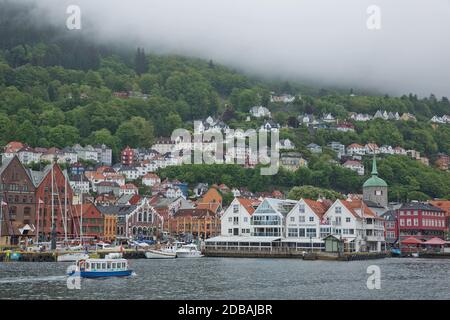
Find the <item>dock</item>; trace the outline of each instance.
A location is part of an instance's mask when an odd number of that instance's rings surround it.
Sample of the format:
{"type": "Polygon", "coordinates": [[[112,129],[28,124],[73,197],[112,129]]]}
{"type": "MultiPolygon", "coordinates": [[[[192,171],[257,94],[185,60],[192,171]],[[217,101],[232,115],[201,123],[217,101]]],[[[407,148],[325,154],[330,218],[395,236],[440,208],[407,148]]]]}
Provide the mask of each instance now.
{"type": "Polygon", "coordinates": [[[386,253],[371,252],[365,253],[344,253],[340,255],[336,253],[329,253],[321,251],[313,252],[305,252],[293,249],[291,250],[286,250],[285,248],[278,250],[274,248],[270,250],[229,250],[208,248],[203,252],[206,257],[221,257],[244,258],[284,258],[288,259],[290,258],[308,260],[345,261],[370,260],[375,259],[382,259],[388,256],[386,253]]]}

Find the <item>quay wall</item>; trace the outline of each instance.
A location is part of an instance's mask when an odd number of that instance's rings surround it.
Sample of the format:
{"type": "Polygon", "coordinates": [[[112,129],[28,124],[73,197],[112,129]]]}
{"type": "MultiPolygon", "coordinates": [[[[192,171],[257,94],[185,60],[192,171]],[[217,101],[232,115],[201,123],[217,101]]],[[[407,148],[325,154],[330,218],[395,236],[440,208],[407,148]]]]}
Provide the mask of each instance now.
{"type": "Polygon", "coordinates": [[[272,250],[238,250],[234,249],[230,250],[218,249],[214,249],[207,248],[203,252],[206,257],[222,257],[245,258],[294,258],[306,260],[318,260],[341,261],[369,260],[374,259],[382,259],[387,257],[387,253],[345,253],[340,256],[336,253],[318,252],[310,252],[306,253],[296,250],[276,250],[272,248],[272,250]]]}

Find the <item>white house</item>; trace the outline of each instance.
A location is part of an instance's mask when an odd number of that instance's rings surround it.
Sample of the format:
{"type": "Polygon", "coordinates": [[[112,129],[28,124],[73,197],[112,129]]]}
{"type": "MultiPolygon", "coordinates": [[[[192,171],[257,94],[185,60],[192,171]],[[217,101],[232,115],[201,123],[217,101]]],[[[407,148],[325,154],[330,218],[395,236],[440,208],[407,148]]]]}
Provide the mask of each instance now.
{"type": "Polygon", "coordinates": [[[293,142],[289,139],[283,139],[279,141],[279,150],[290,150],[295,149],[295,146],[293,142]]]}
{"type": "Polygon", "coordinates": [[[266,107],[260,106],[254,106],[249,111],[252,116],[256,118],[265,117],[271,117],[271,112],[266,107]]]}
{"type": "Polygon", "coordinates": [[[327,123],[331,123],[336,122],[336,118],[331,114],[329,113],[324,115],[322,120],[327,123]]]}
{"type": "Polygon", "coordinates": [[[126,179],[130,180],[134,180],[139,178],[139,172],[136,168],[129,166],[122,166],[122,167],[119,171],[120,174],[125,175],[126,179]]]}
{"type": "Polygon", "coordinates": [[[326,205],[321,202],[308,199],[301,199],[286,216],[286,238],[291,241],[294,240],[297,242],[297,246],[306,249],[313,247],[314,248],[322,248],[323,243],[320,231],[322,218],[327,209],[326,205]]]}
{"type": "Polygon", "coordinates": [[[394,148],[393,150],[392,146],[388,145],[382,145],[380,148],[380,153],[383,154],[392,154],[390,155],[394,154],[394,148]]]}
{"type": "Polygon", "coordinates": [[[254,201],[249,199],[243,198],[235,198],[225,212],[221,218],[221,236],[250,236],[251,230],[251,217],[255,210],[255,206],[259,204],[259,201],[254,201]]]}
{"type": "Polygon", "coordinates": [[[77,155],[79,159],[82,159],[87,161],[91,161],[98,162],[98,153],[90,144],[83,148],[81,145],[77,144],[72,148],[77,155]]]}
{"type": "Polygon", "coordinates": [[[394,148],[394,154],[399,155],[407,155],[407,153],[405,149],[399,146],[398,146],[394,148]]]}
{"type": "Polygon", "coordinates": [[[314,143],[310,143],[312,144],[309,144],[305,147],[312,153],[316,153],[314,154],[322,153],[322,147],[314,143]]]}
{"type": "Polygon", "coordinates": [[[170,199],[183,197],[184,199],[184,195],[182,191],[179,187],[167,187],[165,190],[165,196],[170,199]]]}
{"type": "Polygon", "coordinates": [[[326,236],[327,234],[331,234],[343,239],[346,251],[374,251],[381,252],[385,241],[384,236],[384,226],[382,218],[379,217],[360,200],[341,200],[337,199],[331,206],[323,216],[322,229],[322,236],[326,236]]]}
{"type": "Polygon", "coordinates": [[[162,183],[161,182],[161,180],[159,176],[153,173],[149,173],[145,175],[144,175],[142,179],[142,184],[146,186],[150,186],[150,187],[154,185],[162,183]]]}
{"type": "Polygon", "coordinates": [[[361,162],[354,160],[348,160],[343,164],[343,168],[344,167],[354,171],[358,173],[358,175],[363,176],[364,174],[364,166],[361,162]]]}
{"type": "Polygon", "coordinates": [[[86,178],[82,179],[81,176],[82,175],[75,175],[70,178],[69,183],[74,193],[78,194],[82,193],[84,194],[89,193],[90,187],[90,182],[86,178]]]}
{"type": "Polygon", "coordinates": [[[350,155],[364,155],[366,154],[366,150],[365,146],[359,145],[361,144],[353,143],[347,147],[347,154],[350,155]]]}
{"type": "Polygon", "coordinates": [[[378,154],[380,153],[380,149],[377,144],[371,143],[365,144],[366,154],[378,154]]]}
{"type": "Polygon", "coordinates": [[[291,200],[282,200],[270,198],[265,198],[252,215],[251,220],[251,235],[261,237],[285,237],[285,217],[292,209],[296,205],[297,201],[291,200]]]}
{"type": "Polygon", "coordinates": [[[269,121],[265,121],[263,125],[261,126],[260,130],[265,131],[269,131],[273,130],[274,131],[278,131],[279,128],[280,130],[280,125],[271,120],[267,120],[269,121]]]}
{"type": "Polygon", "coordinates": [[[42,154],[43,153],[37,152],[32,148],[27,146],[17,151],[17,155],[19,159],[23,164],[38,163],[42,154]]]}
{"type": "Polygon", "coordinates": [[[333,141],[328,144],[328,147],[332,149],[332,150],[336,152],[338,158],[341,158],[344,154],[345,156],[345,146],[339,142],[337,142],[333,141]]]}
{"type": "Polygon", "coordinates": [[[122,186],[120,186],[120,192],[119,194],[120,196],[125,195],[135,195],[139,194],[139,189],[133,184],[129,183],[122,186]]]}

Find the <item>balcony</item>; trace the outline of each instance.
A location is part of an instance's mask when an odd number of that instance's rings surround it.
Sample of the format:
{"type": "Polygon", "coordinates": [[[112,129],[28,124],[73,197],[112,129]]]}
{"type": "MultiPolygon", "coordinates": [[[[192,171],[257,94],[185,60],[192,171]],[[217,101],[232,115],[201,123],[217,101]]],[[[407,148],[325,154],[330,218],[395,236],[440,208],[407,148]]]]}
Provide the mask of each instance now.
{"type": "Polygon", "coordinates": [[[281,226],[281,223],[278,221],[253,221],[252,220],[251,225],[260,226],[258,225],[267,226],[281,226]]]}
{"type": "Polygon", "coordinates": [[[371,236],[366,236],[364,239],[367,241],[385,241],[385,240],[384,236],[380,236],[370,235],[371,236]]]}

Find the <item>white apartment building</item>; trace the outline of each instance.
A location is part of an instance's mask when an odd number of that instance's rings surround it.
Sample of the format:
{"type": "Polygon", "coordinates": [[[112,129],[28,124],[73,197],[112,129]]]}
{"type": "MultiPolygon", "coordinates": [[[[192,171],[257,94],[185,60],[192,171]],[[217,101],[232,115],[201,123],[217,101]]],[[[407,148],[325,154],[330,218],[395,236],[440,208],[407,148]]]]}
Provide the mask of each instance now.
{"type": "Polygon", "coordinates": [[[250,236],[251,230],[251,217],[255,210],[255,206],[259,204],[259,201],[254,201],[250,199],[240,198],[235,198],[225,212],[221,218],[221,236],[250,236]]]}

